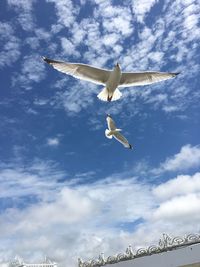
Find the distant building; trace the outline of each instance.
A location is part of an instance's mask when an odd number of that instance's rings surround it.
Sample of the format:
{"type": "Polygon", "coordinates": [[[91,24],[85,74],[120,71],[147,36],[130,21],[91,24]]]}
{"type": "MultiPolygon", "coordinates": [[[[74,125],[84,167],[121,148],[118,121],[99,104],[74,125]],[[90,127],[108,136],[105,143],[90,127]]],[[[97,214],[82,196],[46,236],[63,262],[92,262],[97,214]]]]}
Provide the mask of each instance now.
{"type": "Polygon", "coordinates": [[[162,239],[160,239],[158,245],[154,245],[146,248],[142,248],[133,250],[131,246],[128,247],[125,253],[122,253],[105,258],[103,253],[96,259],[91,260],[83,262],[80,258],[78,261],[79,267],[100,267],[106,265],[106,267],[112,264],[112,267],[169,267],[200,267],[200,235],[198,234],[195,235],[191,234],[184,237],[176,237],[172,238],[164,234],[162,239]]]}
{"type": "Polygon", "coordinates": [[[58,266],[56,262],[52,262],[50,259],[46,258],[45,258],[44,262],[38,263],[28,263],[26,262],[21,258],[17,256],[16,256],[14,260],[10,262],[9,267],[58,267],[58,266]]]}

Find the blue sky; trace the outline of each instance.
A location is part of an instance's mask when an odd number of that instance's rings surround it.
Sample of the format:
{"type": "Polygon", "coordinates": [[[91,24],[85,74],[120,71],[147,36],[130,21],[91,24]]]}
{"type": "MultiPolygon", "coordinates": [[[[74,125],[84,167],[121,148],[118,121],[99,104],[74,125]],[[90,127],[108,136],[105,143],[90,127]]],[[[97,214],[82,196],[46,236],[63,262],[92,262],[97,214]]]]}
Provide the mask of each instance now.
{"type": "Polygon", "coordinates": [[[87,259],[95,256],[103,251],[107,255],[123,251],[129,244],[144,245],[158,239],[163,232],[178,234],[199,231],[200,197],[200,176],[199,113],[200,109],[199,44],[200,35],[199,18],[199,6],[196,0],[173,1],[143,0],[129,1],[106,1],[100,0],[90,1],[50,0],[46,1],[28,0],[3,0],[0,4],[0,67],[1,71],[0,110],[0,184],[0,257],[2,267],[17,254],[29,261],[38,261],[45,255],[49,255],[63,266],[67,263],[75,267],[78,256],[87,259]],[[110,69],[119,61],[123,71],[143,71],[150,70],[159,71],[182,72],[177,78],[152,85],[123,89],[123,96],[119,101],[108,103],[102,102],[96,97],[102,87],[60,73],[42,61],[41,56],[72,62],[79,62],[110,69]],[[135,149],[127,150],[119,143],[105,138],[106,120],[107,112],[111,115],[135,149]]]}

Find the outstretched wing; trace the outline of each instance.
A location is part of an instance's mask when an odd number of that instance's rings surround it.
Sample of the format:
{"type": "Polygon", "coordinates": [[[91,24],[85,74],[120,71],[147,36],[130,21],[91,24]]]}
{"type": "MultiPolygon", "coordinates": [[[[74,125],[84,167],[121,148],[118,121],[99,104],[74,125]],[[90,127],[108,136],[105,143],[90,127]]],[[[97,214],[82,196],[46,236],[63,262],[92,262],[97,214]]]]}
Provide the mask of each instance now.
{"type": "Polygon", "coordinates": [[[115,123],[111,117],[109,116],[108,115],[106,119],[107,121],[108,129],[111,130],[115,130],[116,128],[115,123]]]}
{"type": "Polygon", "coordinates": [[[180,73],[176,73],[158,72],[149,72],[131,73],[124,73],[126,72],[122,73],[121,79],[119,85],[119,87],[123,87],[136,86],[146,85],[162,81],[175,77],[180,73]]]}
{"type": "Polygon", "coordinates": [[[115,132],[113,135],[116,140],[117,140],[124,145],[124,147],[131,149],[132,149],[132,145],[130,145],[127,139],[119,132],[115,132]]]}
{"type": "Polygon", "coordinates": [[[102,84],[104,85],[108,79],[110,74],[110,71],[103,69],[93,67],[89,65],[76,63],[70,63],[54,60],[43,57],[43,60],[54,67],[55,69],[64,73],[80,79],[92,82],[98,84],[102,84]]]}

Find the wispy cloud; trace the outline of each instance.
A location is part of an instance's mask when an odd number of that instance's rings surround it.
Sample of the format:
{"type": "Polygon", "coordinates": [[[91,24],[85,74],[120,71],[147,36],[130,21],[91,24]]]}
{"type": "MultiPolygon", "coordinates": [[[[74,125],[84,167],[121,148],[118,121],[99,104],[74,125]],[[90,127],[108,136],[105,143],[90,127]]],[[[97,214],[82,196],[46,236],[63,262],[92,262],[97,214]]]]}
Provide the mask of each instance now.
{"type": "Polygon", "coordinates": [[[151,9],[158,1],[156,0],[149,0],[151,1],[145,0],[140,1],[138,0],[134,1],[134,0],[132,2],[132,6],[133,12],[139,22],[143,22],[146,14],[148,14],[151,9]]]}
{"type": "Polygon", "coordinates": [[[133,32],[132,16],[130,8],[126,7],[121,7],[113,6],[108,2],[104,2],[104,4],[103,5],[99,4],[98,8],[95,9],[94,15],[98,20],[102,18],[103,33],[111,34],[112,33],[119,33],[118,37],[119,39],[122,35],[124,38],[130,36],[133,32]]]}
{"type": "Polygon", "coordinates": [[[53,138],[48,138],[47,140],[47,144],[48,146],[57,147],[58,146],[60,142],[59,138],[55,137],[53,138]]]}
{"type": "MultiPolygon", "coordinates": [[[[93,103],[93,96],[95,89],[95,85],[86,83],[86,82],[77,80],[75,85],[67,85],[67,90],[63,92],[63,91],[56,93],[55,98],[55,103],[56,107],[60,107],[65,109],[67,112],[69,116],[78,113],[83,109],[87,108],[89,106],[93,103]]],[[[63,85],[66,87],[66,83],[61,83],[61,87],[62,89],[63,85]]],[[[60,86],[60,82],[59,84],[56,86],[60,86]]]]}
{"type": "Polygon", "coordinates": [[[0,66],[1,68],[9,66],[19,59],[19,58],[21,54],[21,43],[19,38],[17,36],[16,38],[15,32],[11,24],[7,23],[4,23],[0,22],[0,42],[2,46],[2,48],[0,54],[0,66]]]}
{"type": "MultiPolygon", "coordinates": [[[[151,15],[151,10],[158,2],[154,0],[150,1],[134,1],[129,5],[124,5],[120,6],[114,5],[109,1],[96,1],[90,3],[91,13],[93,16],[85,18],[80,16],[82,7],[86,4],[83,0],[79,6],[70,0],[66,2],[62,0],[59,1],[49,0],[45,4],[53,6],[56,15],[54,24],[50,25],[51,31],[37,26],[37,21],[33,17],[36,1],[17,1],[9,0],[8,4],[10,8],[14,8],[18,15],[18,22],[22,24],[26,27],[25,31],[29,31],[29,35],[24,41],[23,45],[29,45],[34,51],[40,49],[42,44],[47,43],[46,55],[57,58],[68,60],[72,59],[78,62],[89,63],[101,67],[108,67],[112,68],[116,60],[120,62],[124,71],[141,70],[146,70],[181,71],[185,74],[171,81],[167,81],[158,85],[147,86],[140,89],[136,88],[132,88],[124,90],[124,97],[115,112],[119,113],[128,106],[131,114],[135,114],[135,106],[138,100],[142,100],[144,104],[153,109],[160,109],[164,112],[169,113],[177,113],[188,108],[190,104],[194,101],[193,105],[197,104],[200,96],[197,92],[193,90],[193,85],[190,81],[194,74],[200,70],[195,56],[198,46],[200,35],[199,33],[198,14],[199,7],[196,0],[191,0],[182,4],[175,0],[171,5],[169,0],[163,4],[162,10],[162,14],[155,14],[156,19],[148,20],[148,16],[151,15]],[[30,16],[31,20],[23,22],[23,18],[30,16]],[[67,29],[69,33],[70,39],[62,30],[67,29]],[[173,69],[168,68],[169,64],[173,65],[173,69]],[[130,101],[135,105],[129,105],[130,101]],[[161,93],[162,88],[166,91],[161,93]],[[53,41],[56,37],[57,42],[53,41]]],[[[42,81],[45,77],[45,68],[35,61],[33,57],[28,56],[30,61],[37,67],[35,76],[26,69],[32,67],[27,63],[28,57],[22,59],[20,74],[16,74],[13,80],[13,84],[21,84],[22,87],[31,88],[31,84],[37,82],[42,81]],[[30,79],[28,85],[25,78],[27,74],[30,79]]],[[[59,94],[60,103],[68,103],[65,100],[70,98],[70,107],[63,106],[66,111],[70,110],[69,115],[75,115],[92,104],[91,96],[86,93],[82,95],[81,101],[77,101],[77,97],[70,97],[75,94],[71,89],[62,95],[64,100],[59,94]]],[[[8,57],[7,50],[2,51],[2,66],[13,63],[20,56],[20,43],[15,37],[15,32],[11,29],[12,25],[7,26],[10,30],[14,39],[9,52],[13,50],[13,56],[8,57]]],[[[72,86],[80,86],[75,79],[69,78],[72,82],[72,86]]],[[[62,88],[67,88],[65,83],[62,88]]],[[[57,103],[55,100],[55,105],[57,108],[57,103]]]]}
{"type": "Polygon", "coordinates": [[[58,173],[55,168],[54,163],[48,162],[40,162],[36,160],[32,165],[25,168],[21,167],[20,162],[12,165],[1,165],[1,173],[0,178],[1,176],[1,197],[5,198],[9,198],[9,197],[13,198],[23,196],[34,195],[42,197],[43,191],[46,187],[47,190],[55,189],[55,185],[56,181],[65,177],[64,173],[59,171],[58,173]],[[48,183],[47,180],[45,180],[48,179],[48,183]],[[44,181],[43,179],[44,176],[44,181]]]}
{"type": "MultiPolygon", "coordinates": [[[[119,113],[127,103],[127,96],[129,96],[134,103],[141,97],[145,104],[151,105],[153,109],[161,108],[165,113],[170,113],[186,109],[192,100],[197,98],[191,92],[192,89],[189,80],[193,73],[198,71],[198,67],[193,56],[195,52],[190,50],[191,41],[191,37],[187,37],[183,34],[188,30],[187,18],[185,14],[192,16],[194,22],[191,26],[194,30],[198,29],[196,22],[196,13],[193,6],[187,5],[183,8],[180,4],[176,3],[176,10],[170,6],[164,7],[166,12],[161,19],[158,14],[156,22],[152,22],[151,27],[147,25],[144,19],[153,6],[158,2],[152,0],[150,3],[144,2],[137,5],[139,18],[143,23],[138,32],[139,40],[134,39],[134,43],[129,48],[123,47],[122,42],[123,38],[133,34],[133,26],[131,21],[136,10],[131,13],[129,8],[109,6],[109,3],[102,2],[98,2],[94,13],[96,21],[91,18],[82,20],[77,28],[76,22],[71,30],[74,46],[72,52],[79,45],[81,39],[86,45],[90,49],[82,54],[89,64],[95,62],[95,65],[104,66],[110,59],[110,52],[107,51],[107,48],[112,49],[112,60],[120,60],[123,70],[134,70],[161,69],[172,71],[176,71],[180,70],[188,74],[184,78],[184,82],[181,76],[174,80],[142,88],[142,91],[136,88],[132,88],[125,93],[127,95],[117,109],[119,113]],[[127,32],[120,28],[120,23],[117,23],[117,28],[115,28],[115,18],[120,20],[123,15],[122,20],[128,23],[126,28],[127,32]],[[168,57],[167,62],[173,62],[174,70],[167,69],[165,57],[168,57]],[[160,94],[161,87],[165,89],[165,94],[160,94]],[[76,32],[79,37],[77,40],[76,36],[76,32]],[[182,93],[180,94],[180,88],[182,88],[182,93]],[[169,58],[168,51],[171,51],[169,58]],[[177,16],[177,13],[181,14],[181,16],[177,16]],[[94,43],[94,39],[99,41],[94,43]],[[188,67],[193,63],[193,67],[188,67]],[[143,13],[139,14],[142,9],[143,13]],[[168,31],[168,35],[164,34],[168,31]],[[174,42],[175,38],[178,41],[174,42]],[[149,92],[147,97],[146,92],[149,92]]],[[[199,38],[199,34],[192,34],[193,42],[198,42],[199,38]]]]}
{"type": "Polygon", "coordinates": [[[15,74],[12,80],[12,85],[14,86],[19,85],[24,88],[28,90],[32,88],[32,84],[35,83],[39,82],[44,79],[44,78],[46,74],[45,70],[45,66],[42,61],[40,57],[36,54],[32,54],[34,55],[26,56],[24,57],[21,68],[21,72],[15,74]]]}
{"type": "Polygon", "coordinates": [[[9,7],[14,9],[18,14],[18,16],[16,19],[19,23],[23,30],[28,31],[33,31],[35,27],[35,25],[33,13],[33,4],[37,1],[35,0],[29,0],[31,1],[25,0],[16,1],[14,0],[7,0],[8,5],[9,7]]]}
{"type": "Polygon", "coordinates": [[[57,0],[59,1],[53,0],[47,0],[48,3],[53,3],[55,6],[57,18],[58,20],[58,24],[62,25],[64,27],[70,27],[74,22],[76,18],[77,13],[79,10],[79,8],[73,4],[74,3],[70,0],[64,1],[66,0],[57,0]]]}

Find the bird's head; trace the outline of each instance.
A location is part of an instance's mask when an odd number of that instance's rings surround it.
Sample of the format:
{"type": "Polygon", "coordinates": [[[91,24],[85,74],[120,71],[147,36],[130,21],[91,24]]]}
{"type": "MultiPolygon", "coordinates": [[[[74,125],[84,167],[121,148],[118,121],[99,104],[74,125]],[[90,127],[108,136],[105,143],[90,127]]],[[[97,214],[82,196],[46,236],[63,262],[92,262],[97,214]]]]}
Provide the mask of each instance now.
{"type": "Polygon", "coordinates": [[[107,114],[106,117],[110,117],[111,119],[111,115],[109,114],[107,114]]]}
{"type": "Polygon", "coordinates": [[[115,66],[115,68],[119,68],[120,70],[120,64],[117,62],[115,66]]]}

